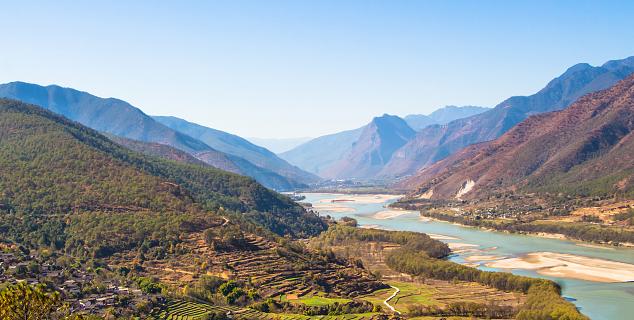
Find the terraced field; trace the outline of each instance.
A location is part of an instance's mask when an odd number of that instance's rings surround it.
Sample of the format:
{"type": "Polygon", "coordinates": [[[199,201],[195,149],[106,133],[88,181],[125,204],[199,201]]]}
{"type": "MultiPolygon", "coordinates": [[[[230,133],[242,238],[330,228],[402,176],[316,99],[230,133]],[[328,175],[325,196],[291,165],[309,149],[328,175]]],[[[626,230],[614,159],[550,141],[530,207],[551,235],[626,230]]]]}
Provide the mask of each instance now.
{"type": "Polygon", "coordinates": [[[287,252],[282,254],[278,244],[254,235],[247,235],[246,239],[251,249],[226,252],[217,252],[209,248],[202,238],[202,234],[191,234],[189,238],[183,239],[191,253],[186,255],[182,255],[179,259],[156,261],[146,261],[143,266],[154,275],[160,278],[163,283],[182,288],[186,283],[194,281],[197,276],[206,274],[219,276],[227,278],[247,279],[257,287],[262,289],[260,294],[265,298],[288,294],[292,294],[302,297],[326,289],[312,286],[309,280],[318,277],[321,283],[327,287],[327,291],[337,296],[352,297],[370,293],[385,286],[379,282],[367,271],[349,264],[332,263],[321,260],[311,260],[310,255],[287,252]]]}
{"type": "MultiPolygon", "coordinates": [[[[486,304],[491,303],[498,305],[517,306],[523,304],[526,299],[525,295],[512,292],[506,292],[475,283],[465,282],[454,282],[431,279],[419,279],[391,270],[385,262],[388,253],[392,250],[399,248],[397,244],[386,242],[381,242],[349,240],[344,243],[328,247],[336,253],[343,256],[359,258],[363,261],[363,265],[370,270],[381,274],[381,279],[388,284],[397,287],[402,291],[389,302],[398,311],[405,313],[409,311],[409,307],[415,305],[436,305],[442,307],[454,302],[466,301],[486,304]]],[[[393,293],[393,289],[382,289],[360,297],[375,304],[383,306],[383,301],[393,293]]],[[[312,242],[312,246],[319,247],[319,242],[312,242]]]]}
{"type": "Polygon", "coordinates": [[[159,312],[152,317],[156,320],[201,320],[205,316],[214,312],[222,312],[224,313],[231,312],[233,319],[244,320],[315,320],[319,319],[326,320],[376,320],[380,317],[377,313],[355,314],[333,316],[309,316],[289,314],[283,314],[263,313],[252,309],[229,306],[214,306],[201,303],[185,301],[171,301],[159,312]]]}

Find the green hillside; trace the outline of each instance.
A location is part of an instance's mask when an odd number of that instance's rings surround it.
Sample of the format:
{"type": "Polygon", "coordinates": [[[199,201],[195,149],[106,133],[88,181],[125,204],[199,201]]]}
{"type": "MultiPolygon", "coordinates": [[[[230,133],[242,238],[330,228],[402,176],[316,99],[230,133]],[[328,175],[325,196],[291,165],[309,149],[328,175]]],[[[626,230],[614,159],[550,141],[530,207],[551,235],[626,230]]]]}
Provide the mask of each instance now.
{"type": "MultiPolygon", "coordinates": [[[[306,212],[288,198],[263,187],[252,179],[205,166],[181,163],[147,156],[125,149],[97,132],[40,108],[11,100],[0,99],[0,174],[0,210],[4,211],[0,224],[0,232],[5,240],[50,245],[60,248],[69,245],[69,231],[81,234],[84,227],[91,227],[91,217],[110,216],[111,224],[116,227],[118,221],[144,221],[143,228],[136,230],[121,223],[121,231],[127,235],[118,240],[119,244],[110,247],[106,251],[115,251],[121,247],[138,245],[148,235],[159,237],[162,231],[176,233],[191,228],[203,228],[219,219],[213,212],[221,210],[236,217],[246,217],[244,224],[249,225],[248,220],[258,223],[280,235],[306,236],[316,234],[326,228],[319,218],[306,212]],[[174,227],[170,231],[165,226],[174,227]],[[153,223],[163,220],[161,224],[153,223]]],[[[91,247],[93,254],[101,248],[91,247]]],[[[88,241],[79,237],[75,241],[88,241]]]]}

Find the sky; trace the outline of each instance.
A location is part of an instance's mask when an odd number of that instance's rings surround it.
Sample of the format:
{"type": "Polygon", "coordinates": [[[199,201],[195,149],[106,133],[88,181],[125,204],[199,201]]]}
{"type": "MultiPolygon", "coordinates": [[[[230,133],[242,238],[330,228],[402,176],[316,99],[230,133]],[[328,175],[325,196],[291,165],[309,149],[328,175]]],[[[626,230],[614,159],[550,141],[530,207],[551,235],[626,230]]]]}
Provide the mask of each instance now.
{"type": "Polygon", "coordinates": [[[23,81],[45,85],[56,84],[89,92],[98,96],[122,98],[150,115],[171,115],[246,137],[274,138],[311,137],[359,127],[381,114],[427,114],[444,105],[469,105],[494,106],[509,96],[532,94],[575,63],[586,62],[594,65],[634,55],[634,1],[348,1],[344,0],[282,1],[35,1],[1,1],[0,27],[3,32],[0,48],[0,82],[23,81]]]}

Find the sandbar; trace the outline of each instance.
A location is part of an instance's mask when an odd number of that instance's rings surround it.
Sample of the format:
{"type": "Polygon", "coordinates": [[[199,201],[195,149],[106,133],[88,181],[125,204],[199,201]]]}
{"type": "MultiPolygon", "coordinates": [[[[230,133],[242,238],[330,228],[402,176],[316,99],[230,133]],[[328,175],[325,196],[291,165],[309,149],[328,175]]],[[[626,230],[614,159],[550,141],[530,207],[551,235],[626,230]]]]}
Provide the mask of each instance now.
{"type": "Polygon", "coordinates": [[[417,213],[413,211],[397,210],[385,210],[375,213],[372,217],[375,219],[383,220],[388,219],[394,218],[406,214],[417,213]]]}
{"type": "Polygon", "coordinates": [[[459,238],[454,237],[440,234],[428,233],[426,234],[433,239],[440,240],[459,240],[459,238]]]}
{"type": "Polygon", "coordinates": [[[334,202],[340,201],[342,202],[347,201],[359,203],[381,203],[385,202],[389,200],[397,199],[402,197],[402,195],[380,194],[343,194],[331,199],[323,199],[319,201],[320,203],[331,202],[336,201],[334,202]]]}
{"type": "Polygon", "coordinates": [[[506,269],[517,269],[534,270],[540,274],[554,277],[578,279],[583,280],[599,282],[629,282],[634,281],[634,265],[626,263],[561,253],[545,252],[534,252],[515,258],[511,258],[490,262],[485,265],[488,267],[506,269]]]}
{"type": "Polygon", "coordinates": [[[462,253],[466,252],[479,251],[478,249],[475,249],[480,246],[475,244],[461,243],[447,243],[448,247],[455,253],[462,253]]]}
{"type": "Polygon", "coordinates": [[[353,212],[357,211],[355,209],[351,207],[343,206],[336,204],[331,204],[333,205],[327,204],[319,204],[314,206],[311,208],[318,211],[331,212],[342,212],[340,213],[349,212],[353,212]]]}
{"type": "Polygon", "coordinates": [[[503,259],[505,258],[504,256],[488,255],[472,255],[464,258],[466,261],[471,262],[476,262],[491,261],[503,259]]]}

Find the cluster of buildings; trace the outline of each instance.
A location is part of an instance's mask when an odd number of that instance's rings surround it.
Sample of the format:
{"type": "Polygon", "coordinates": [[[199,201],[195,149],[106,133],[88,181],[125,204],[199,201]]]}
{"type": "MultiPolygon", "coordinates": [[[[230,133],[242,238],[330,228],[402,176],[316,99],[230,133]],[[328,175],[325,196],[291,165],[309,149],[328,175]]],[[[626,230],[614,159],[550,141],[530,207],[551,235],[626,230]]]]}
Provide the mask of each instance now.
{"type": "Polygon", "coordinates": [[[116,307],[135,308],[142,305],[149,306],[163,298],[145,293],[139,289],[121,285],[118,280],[98,280],[99,284],[95,286],[95,274],[85,270],[73,268],[67,269],[50,261],[43,261],[35,256],[23,254],[19,252],[0,252],[0,283],[9,285],[21,282],[25,282],[31,285],[43,284],[53,287],[62,294],[66,303],[71,307],[71,311],[78,311],[93,314],[100,314],[109,308],[116,307]]]}

